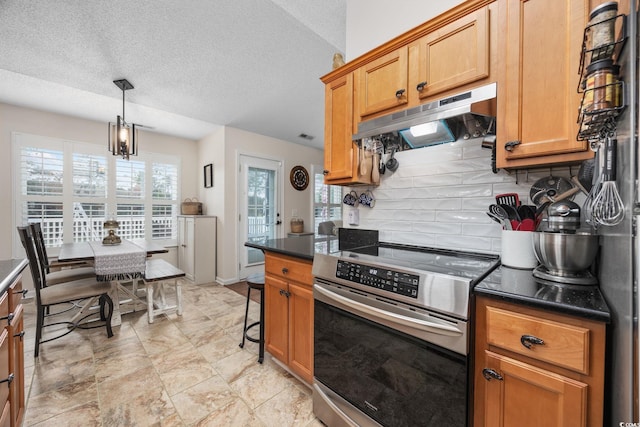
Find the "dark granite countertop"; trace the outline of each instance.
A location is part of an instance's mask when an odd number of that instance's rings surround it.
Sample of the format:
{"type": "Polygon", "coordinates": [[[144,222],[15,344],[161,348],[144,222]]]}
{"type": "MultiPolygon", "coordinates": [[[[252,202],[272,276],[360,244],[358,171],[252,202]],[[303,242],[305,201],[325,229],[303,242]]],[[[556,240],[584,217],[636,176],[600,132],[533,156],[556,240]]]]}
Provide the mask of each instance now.
{"type": "Polygon", "coordinates": [[[611,313],[598,285],[587,286],[555,283],[538,279],[532,276],[532,270],[515,269],[502,266],[474,287],[475,294],[499,299],[510,302],[548,310],[607,323],[611,322],[611,313]]]}
{"type": "Polygon", "coordinates": [[[245,246],[299,258],[309,260],[313,260],[315,253],[330,253],[338,251],[338,241],[337,237],[315,239],[314,235],[301,236],[273,239],[267,239],[249,242],[245,242],[245,246]]]}
{"type": "Polygon", "coordinates": [[[7,260],[0,260],[0,294],[4,293],[11,284],[15,279],[28,265],[27,259],[11,259],[7,260]]]}

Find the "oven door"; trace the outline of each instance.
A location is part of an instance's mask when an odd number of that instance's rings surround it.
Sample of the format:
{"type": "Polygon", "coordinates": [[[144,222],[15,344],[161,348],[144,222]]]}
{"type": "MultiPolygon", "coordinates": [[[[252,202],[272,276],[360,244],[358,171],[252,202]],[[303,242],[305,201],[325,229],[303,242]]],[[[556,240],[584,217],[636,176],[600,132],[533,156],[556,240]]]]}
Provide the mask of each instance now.
{"type": "Polygon", "coordinates": [[[435,316],[414,309],[385,302],[376,297],[370,298],[359,291],[316,281],[314,288],[315,307],[314,321],[314,413],[327,425],[440,426],[463,426],[467,425],[467,322],[435,316]],[[457,351],[444,348],[432,341],[450,342],[457,351]],[[465,342],[464,348],[459,352],[459,341],[465,342]]]}

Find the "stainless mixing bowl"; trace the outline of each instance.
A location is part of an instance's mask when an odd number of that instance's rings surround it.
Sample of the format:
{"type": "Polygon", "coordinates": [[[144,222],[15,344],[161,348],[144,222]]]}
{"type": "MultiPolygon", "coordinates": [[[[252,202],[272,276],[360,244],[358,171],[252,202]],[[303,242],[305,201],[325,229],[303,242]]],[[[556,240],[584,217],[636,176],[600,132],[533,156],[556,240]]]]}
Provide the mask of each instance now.
{"type": "Polygon", "coordinates": [[[560,276],[568,276],[583,272],[591,266],[597,254],[599,246],[599,236],[594,234],[581,233],[569,234],[565,233],[543,232],[534,232],[533,239],[534,250],[536,257],[540,263],[548,269],[550,273],[560,276]]]}

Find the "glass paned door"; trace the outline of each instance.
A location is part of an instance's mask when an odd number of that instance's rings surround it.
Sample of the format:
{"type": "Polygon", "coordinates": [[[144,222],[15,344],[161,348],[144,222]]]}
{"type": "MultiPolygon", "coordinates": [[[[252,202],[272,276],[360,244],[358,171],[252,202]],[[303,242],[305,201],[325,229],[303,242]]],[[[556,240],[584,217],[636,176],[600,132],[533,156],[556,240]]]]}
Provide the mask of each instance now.
{"type": "Polygon", "coordinates": [[[240,279],[258,271],[264,262],[264,255],[262,251],[244,246],[244,242],[249,241],[253,242],[280,237],[280,224],[279,173],[281,163],[277,161],[241,155],[240,164],[239,194],[241,194],[239,215],[240,229],[240,279]]]}

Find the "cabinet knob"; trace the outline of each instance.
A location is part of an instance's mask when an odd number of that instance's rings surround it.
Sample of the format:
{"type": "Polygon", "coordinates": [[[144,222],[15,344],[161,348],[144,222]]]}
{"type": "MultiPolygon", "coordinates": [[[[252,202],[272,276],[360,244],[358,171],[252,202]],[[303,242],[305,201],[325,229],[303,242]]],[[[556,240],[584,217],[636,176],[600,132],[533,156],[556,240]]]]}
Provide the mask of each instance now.
{"type": "Polygon", "coordinates": [[[12,372],[6,379],[0,380],[0,383],[4,383],[5,381],[7,384],[9,388],[10,386],[13,381],[15,377],[15,376],[12,372]]]}
{"type": "Polygon", "coordinates": [[[324,174],[322,175],[327,175],[329,174],[329,170],[325,169],[324,169],[322,173],[324,174]]]}
{"type": "Polygon", "coordinates": [[[404,89],[400,89],[395,92],[395,94],[396,98],[401,99],[406,90],[404,89]]]}
{"type": "Polygon", "coordinates": [[[427,84],[426,80],[417,84],[416,89],[419,92],[421,92],[427,84]]]}
{"type": "Polygon", "coordinates": [[[12,312],[7,315],[9,316],[4,317],[0,317],[0,320],[6,320],[8,321],[8,325],[11,325],[11,322],[15,316],[16,315],[12,312]]]}
{"type": "Polygon", "coordinates": [[[522,335],[520,339],[522,345],[528,349],[532,349],[532,345],[544,345],[544,341],[541,339],[531,335],[522,335]]]}
{"type": "Polygon", "coordinates": [[[485,379],[489,381],[493,379],[500,380],[502,382],[503,378],[499,373],[492,369],[486,368],[482,369],[482,373],[485,379]]]}
{"type": "Polygon", "coordinates": [[[290,271],[285,267],[282,268],[282,273],[285,274],[286,274],[290,271]]]}

